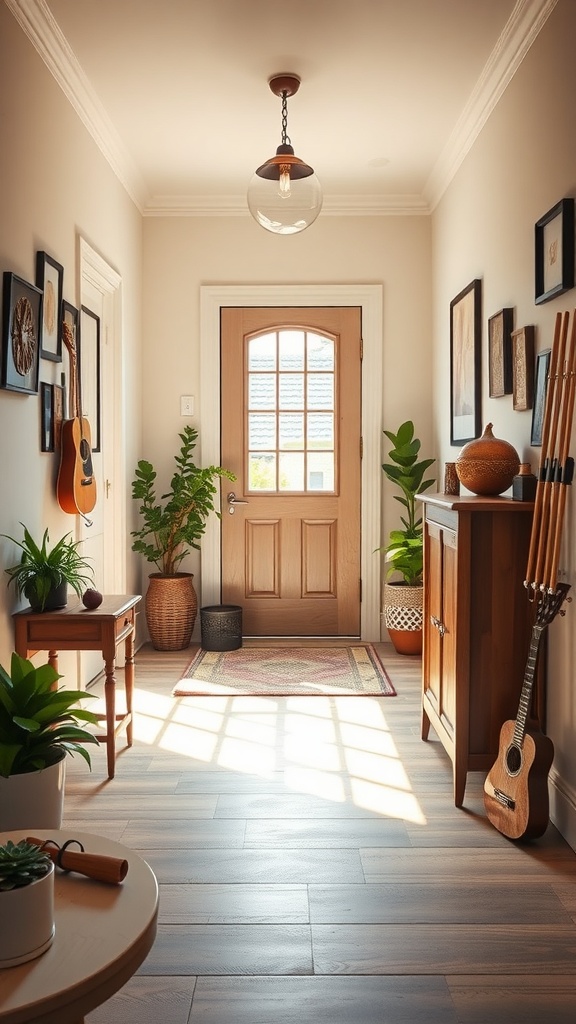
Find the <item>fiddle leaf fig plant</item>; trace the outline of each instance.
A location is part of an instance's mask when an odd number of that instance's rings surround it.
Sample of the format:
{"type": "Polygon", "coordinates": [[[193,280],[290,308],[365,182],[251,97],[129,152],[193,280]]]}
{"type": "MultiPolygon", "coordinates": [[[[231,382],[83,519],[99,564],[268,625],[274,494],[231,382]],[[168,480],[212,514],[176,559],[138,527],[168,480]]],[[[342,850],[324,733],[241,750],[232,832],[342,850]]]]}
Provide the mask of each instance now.
{"type": "Polygon", "coordinates": [[[388,480],[399,488],[401,493],[393,496],[405,508],[406,514],[400,517],[404,528],[390,531],[388,546],[378,549],[385,552],[385,559],[389,564],[386,575],[388,579],[394,572],[398,572],[407,585],[418,585],[422,583],[423,563],[423,536],[422,519],[418,512],[416,495],[430,488],[436,481],[432,478],[424,479],[425,473],[436,460],[432,459],[418,460],[421,444],[420,440],[414,437],[414,423],[409,420],[401,424],[396,433],[386,430],[382,431],[393,445],[388,453],[392,463],[382,464],[382,469],[388,480]]]}
{"type": "Polygon", "coordinates": [[[189,425],[180,433],[181,447],[175,458],[177,468],[172,477],[169,490],[158,501],[155,482],[157,475],[150,461],[139,460],[132,485],[132,497],[140,502],[139,512],[142,519],[142,525],[130,534],[134,539],[131,549],[141,554],[164,574],[173,575],[191,548],[200,549],[199,541],[205,531],[207,519],[212,511],[220,518],[220,513],[215,509],[216,481],[218,477],[225,477],[232,481],[237,478],[231,472],[218,466],[199,468],[193,463],[193,453],[197,443],[198,431],[189,425]]]}

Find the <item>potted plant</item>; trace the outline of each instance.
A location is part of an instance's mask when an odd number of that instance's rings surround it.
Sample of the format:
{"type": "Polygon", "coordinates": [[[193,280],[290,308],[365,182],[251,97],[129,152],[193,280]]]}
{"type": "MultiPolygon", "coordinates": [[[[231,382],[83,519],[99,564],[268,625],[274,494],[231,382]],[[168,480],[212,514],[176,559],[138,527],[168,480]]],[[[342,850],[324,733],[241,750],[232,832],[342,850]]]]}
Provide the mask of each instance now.
{"type": "Polygon", "coordinates": [[[70,533],[61,538],[53,548],[49,549],[49,534],[46,528],[41,544],[37,544],[24,524],[24,538],[22,542],[4,534],[2,535],[17,545],[21,550],[22,554],[19,562],[5,570],[10,578],[9,583],[14,583],[19,596],[24,596],[28,601],[33,611],[43,612],[63,607],[67,604],[67,590],[70,585],[80,598],[87,585],[92,582],[92,570],[88,562],[79,551],[80,542],[72,542],[70,533]]]}
{"type": "Polygon", "coordinates": [[[169,490],[158,500],[156,496],[156,472],[150,462],[141,459],[138,463],[132,487],[132,497],[138,501],[142,525],[130,534],[134,538],[132,549],[141,554],[160,571],[149,575],[150,584],[144,601],[148,629],[153,646],[159,650],[181,650],[189,645],[197,613],[197,599],[193,584],[193,574],[178,569],[191,548],[200,549],[199,542],[205,531],[207,519],[212,512],[219,517],[215,504],[217,478],[224,476],[233,481],[236,476],[221,467],[213,466],[198,468],[192,460],[199,432],[188,424],[179,435],[181,442],[180,452],[175,455],[176,469],[172,477],[169,490]]]}
{"type": "Polygon", "coordinates": [[[91,766],[90,756],[84,744],[98,744],[98,740],[83,724],[97,724],[99,718],[91,712],[75,705],[81,700],[91,699],[96,695],[54,688],[61,677],[50,664],[35,665],[13,652],[9,673],[0,665],[0,832],[26,827],[59,828],[61,824],[66,755],[78,753],[91,766]]]}
{"type": "Polygon", "coordinates": [[[54,934],[54,865],[49,855],[38,846],[23,840],[17,843],[10,840],[0,847],[0,918],[5,925],[0,932],[0,968],[14,966],[37,957],[52,945],[54,934]]]}
{"type": "Polygon", "coordinates": [[[426,490],[435,483],[435,479],[424,479],[424,475],[435,460],[431,459],[418,460],[421,444],[420,440],[414,437],[414,423],[409,420],[401,424],[396,433],[383,430],[392,446],[388,454],[392,462],[381,465],[388,480],[399,488],[401,493],[394,495],[407,512],[401,518],[403,528],[390,531],[388,544],[383,548],[388,565],[384,590],[384,603],[385,623],[396,651],[403,654],[419,654],[422,649],[423,530],[421,517],[418,512],[416,495],[426,490]],[[396,580],[389,580],[396,573],[396,580]]]}

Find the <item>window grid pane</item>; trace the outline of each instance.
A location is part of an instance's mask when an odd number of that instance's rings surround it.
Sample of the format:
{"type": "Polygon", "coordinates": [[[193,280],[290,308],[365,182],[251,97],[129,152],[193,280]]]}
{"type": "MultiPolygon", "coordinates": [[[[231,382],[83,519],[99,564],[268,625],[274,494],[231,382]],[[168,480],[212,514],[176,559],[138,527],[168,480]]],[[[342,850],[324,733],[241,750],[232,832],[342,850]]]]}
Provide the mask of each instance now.
{"type": "Polygon", "coordinates": [[[290,328],[251,338],[248,342],[246,393],[247,397],[248,465],[248,490],[270,493],[333,491],[335,486],[335,396],[336,392],[334,339],[316,333],[290,328]]]}

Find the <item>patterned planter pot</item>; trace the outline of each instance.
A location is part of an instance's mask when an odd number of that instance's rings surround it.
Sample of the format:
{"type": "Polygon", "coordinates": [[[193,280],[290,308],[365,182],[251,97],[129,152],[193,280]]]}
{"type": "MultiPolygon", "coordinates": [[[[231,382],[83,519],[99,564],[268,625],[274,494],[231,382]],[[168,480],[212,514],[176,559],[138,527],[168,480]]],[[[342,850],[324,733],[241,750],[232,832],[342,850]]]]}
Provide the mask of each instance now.
{"type": "Polygon", "coordinates": [[[422,624],[423,590],[422,585],[414,586],[399,582],[384,584],[384,610],[385,624],[397,653],[409,655],[422,654],[422,624]]]}

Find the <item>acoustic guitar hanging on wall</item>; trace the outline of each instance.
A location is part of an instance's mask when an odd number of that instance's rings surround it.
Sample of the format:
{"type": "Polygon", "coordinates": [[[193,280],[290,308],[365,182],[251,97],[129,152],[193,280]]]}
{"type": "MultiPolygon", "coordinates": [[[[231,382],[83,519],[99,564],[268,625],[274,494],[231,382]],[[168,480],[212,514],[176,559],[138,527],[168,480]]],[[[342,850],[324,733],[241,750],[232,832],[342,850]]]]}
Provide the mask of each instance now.
{"type": "Polygon", "coordinates": [[[69,353],[70,361],[69,402],[71,417],[62,423],[61,444],[61,458],[57,484],[57,500],[63,511],[84,516],[94,508],[97,496],[96,483],[93,468],[91,445],[91,434],[89,421],[82,415],[81,390],[75,334],[69,324],[63,321],[63,341],[69,353]]]}

